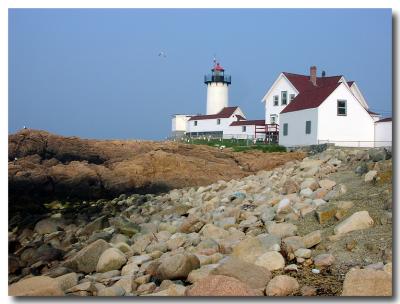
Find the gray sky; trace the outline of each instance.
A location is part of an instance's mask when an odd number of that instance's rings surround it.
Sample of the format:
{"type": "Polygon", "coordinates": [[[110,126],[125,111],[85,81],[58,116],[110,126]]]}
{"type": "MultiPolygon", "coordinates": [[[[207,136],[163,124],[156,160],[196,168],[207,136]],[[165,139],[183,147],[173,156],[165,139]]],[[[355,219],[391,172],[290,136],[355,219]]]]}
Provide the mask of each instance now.
{"type": "Polygon", "coordinates": [[[137,9],[23,9],[10,9],[9,14],[9,132],[14,133],[25,125],[30,128],[42,129],[63,135],[74,135],[89,138],[114,138],[161,139],[169,135],[171,128],[171,115],[175,113],[204,113],[206,106],[206,90],[202,76],[210,72],[214,53],[233,80],[230,89],[230,106],[239,105],[249,119],[264,119],[264,111],[261,99],[281,71],[309,74],[309,66],[317,65],[319,76],[322,69],[329,75],[343,75],[349,80],[356,80],[372,110],[390,117],[392,106],[392,21],[391,10],[385,9],[326,10],[232,9],[149,10],[137,9]],[[158,55],[162,50],[167,57],[158,55]]]}

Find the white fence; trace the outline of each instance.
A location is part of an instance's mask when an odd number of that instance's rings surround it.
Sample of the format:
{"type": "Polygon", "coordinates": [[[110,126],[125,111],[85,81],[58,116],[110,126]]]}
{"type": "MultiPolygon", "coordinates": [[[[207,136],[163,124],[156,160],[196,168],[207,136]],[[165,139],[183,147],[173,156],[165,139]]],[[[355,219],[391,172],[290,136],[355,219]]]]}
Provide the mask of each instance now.
{"type": "Polygon", "coordinates": [[[329,144],[329,143],[333,144],[337,146],[348,147],[360,147],[364,148],[379,147],[391,147],[392,145],[392,141],[345,141],[325,140],[318,140],[318,144],[325,144],[325,143],[329,144]]]}

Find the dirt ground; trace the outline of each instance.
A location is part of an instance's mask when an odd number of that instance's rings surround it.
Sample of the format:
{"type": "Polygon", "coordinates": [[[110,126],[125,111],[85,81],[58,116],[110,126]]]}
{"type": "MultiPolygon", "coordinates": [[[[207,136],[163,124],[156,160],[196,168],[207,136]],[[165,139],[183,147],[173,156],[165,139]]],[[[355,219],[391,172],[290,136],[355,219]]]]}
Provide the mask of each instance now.
{"type": "Polygon", "coordinates": [[[363,266],[384,261],[383,256],[384,249],[392,249],[392,222],[387,220],[387,203],[392,195],[392,183],[365,183],[364,178],[355,174],[351,168],[346,168],[330,175],[329,178],[339,183],[346,185],[347,189],[347,193],[330,202],[339,201],[352,201],[354,204],[345,217],[349,216],[355,212],[364,210],[368,211],[374,222],[374,226],[369,229],[354,231],[346,234],[336,241],[329,240],[328,237],[333,235],[333,229],[340,221],[333,219],[322,225],[318,221],[314,213],[307,215],[296,223],[298,227],[298,234],[303,235],[319,229],[322,232],[323,240],[313,251],[313,256],[328,252],[334,255],[336,260],[329,273],[313,274],[310,268],[301,269],[298,274],[290,274],[298,279],[300,284],[306,284],[312,286],[324,286],[317,289],[317,294],[324,295],[340,295],[344,278],[349,269],[355,266],[363,266]],[[347,249],[347,244],[353,244],[355,247],[351,250],[347,249]]]}

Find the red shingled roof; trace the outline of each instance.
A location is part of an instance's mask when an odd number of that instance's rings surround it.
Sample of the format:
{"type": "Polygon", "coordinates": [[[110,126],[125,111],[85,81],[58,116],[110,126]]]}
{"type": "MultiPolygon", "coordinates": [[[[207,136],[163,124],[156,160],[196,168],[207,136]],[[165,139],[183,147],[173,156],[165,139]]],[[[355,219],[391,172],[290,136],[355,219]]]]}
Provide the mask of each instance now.
{"type": "Polygon", "coordinates": [[[392,117],[387,117],[389,118],[385,118],[378,121],[376,121],[376,123],[385,122],[391,122],[392,121],[392,117]]]}
{"type": "Polygon", "coordinates": [[[240,121],[235,121],[230,124],[230,126],[234,126],[249,125],[265,125],[265,120],[244,120],[240,121]]]}
{"type": "Polygon", "coordinates": [[[333,85],[318,87],[313,86],[313,89],[308,90],[302,92],[295,97],[293,101],[288,104],[280,113],[284,113],[318,107],[322,103],[341,83],[338,82],[333,85]]]}
{"type": "Polygon", "coordinates": [[[234,107],[224,107],[219,113],[211,115],[199,115],[193,116],[189,119],[190,121],[195,120],[215,119],[218,118],[228,118],[235,112],[238,107],[236,106],[234,107]]]}
{"type": "Polygon", "coordinates": [[[305,92],[303,91],[313,90],[319,87],[331,86],[337,84],[341,78],[343,76],[317,77],[317,86],[314,86],[310,80],[310,77],[306,75],[295,74],[293,73],[283,72],[283,73],[286,77],[300,93],[305,92]]]}
{"type": "Polygon", "coordinates": [[[239,120],[246,120],[244,117],[238,114],[237,113],[236,118],[239,120]]]}

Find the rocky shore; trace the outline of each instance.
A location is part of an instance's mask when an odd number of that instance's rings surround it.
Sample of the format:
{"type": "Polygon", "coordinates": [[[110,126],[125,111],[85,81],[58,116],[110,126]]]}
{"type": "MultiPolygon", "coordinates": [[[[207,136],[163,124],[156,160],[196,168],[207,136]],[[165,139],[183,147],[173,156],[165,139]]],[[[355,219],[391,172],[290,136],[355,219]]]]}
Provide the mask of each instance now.
{"type": "Polygon", "coordinates": [[[164,194],[128,195],[122,194],[111,200],[88,200],[73,208],[55,203],[50,207],[51,213],[31,226],[17,226],[9,231],[9,295],[64,296],[296,296],[388,296],[392,295],[392,164],[390,152],[384,149],[350,149],[330,148],[322,152],[302,159],[288,161],[284,165],[224,180],[222,178],[203,186],[190,186],[172,190],[164,194]]]}
{"type": "Polygon", "coordinates": [[[176,188],[207,185],[222,180],[238,179],[262,170],[269,170],[290,160],[303,158],[305,153],[263,153],[259,151],[240,153],[233,152],[228,149],[221,150],[203,145],[191,145],[172,142],[160,142],[125,140],[92,140],[61,136],[42,131],[26,129],[9,136],[8,178],[9,182],[9,206],[12,217],[22,213],[20,217],[25,218],[31,215],[26,213],[27,208],[31,214],[47,212],[43,204],[58,200],[69,203],[104,198],[110,199],[122,194],[147,193],[163,193],[176,188]]]}

